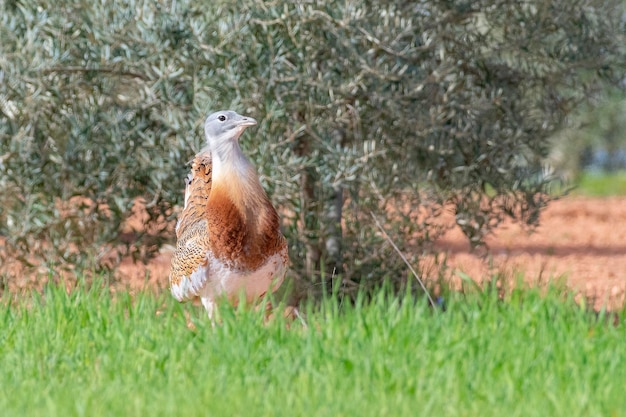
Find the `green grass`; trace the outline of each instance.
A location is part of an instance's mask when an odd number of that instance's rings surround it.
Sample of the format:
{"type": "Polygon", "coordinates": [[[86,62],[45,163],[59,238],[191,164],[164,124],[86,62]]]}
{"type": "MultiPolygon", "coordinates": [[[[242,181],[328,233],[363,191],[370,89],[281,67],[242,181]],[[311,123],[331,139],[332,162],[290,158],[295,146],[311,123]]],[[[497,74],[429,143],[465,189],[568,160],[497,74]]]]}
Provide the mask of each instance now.
{"type": "Polygon", "coordinates": [[[621,196],[626,195],[626,170],[613,173],[602,173],[598,174],[587,172],[582,174],[578,184],[574,191],[574,194],[580,195],[606,197],[607,196],[621,196]]]}
{"type": "Polygon", "coordinates": [[[69,294],[59,287],[48,287],[44,293],[9,302],[6,296],[0,311],[0,411],[1,416],[485,416],[626,416],[626,342],[624,326],[613,326],[589,314],[555,291],[541,297],[536,290],[515,292],[503,303],[492,293],[447,296],[447,312],[431,310],[421,301],[380,296],[367,305],[359,302],[354,308],[329,301],[308,312],[308,329],[296,324],[289,330],[280,320],[264,326],[258,313],[222,309],[223,324],[212,328],[200,308],[176,303],[167,295],[111,293],[102,288],[80,289],[69,294]],[[195,331],[186,327],[186,313],[196,325],[195,331]]]}

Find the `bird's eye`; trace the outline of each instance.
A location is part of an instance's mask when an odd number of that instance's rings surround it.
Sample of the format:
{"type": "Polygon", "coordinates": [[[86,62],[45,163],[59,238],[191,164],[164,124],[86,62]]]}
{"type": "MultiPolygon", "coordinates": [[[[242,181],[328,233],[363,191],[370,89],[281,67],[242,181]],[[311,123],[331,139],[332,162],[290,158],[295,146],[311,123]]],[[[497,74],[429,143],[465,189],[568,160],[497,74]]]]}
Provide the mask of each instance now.
{"type": "Polygon", "coordinates": [[[218,115],[218,120],[223,122],[224,121],[226,120],[226,116],[222,115],[220,115],[219,117],[218,115]]]}

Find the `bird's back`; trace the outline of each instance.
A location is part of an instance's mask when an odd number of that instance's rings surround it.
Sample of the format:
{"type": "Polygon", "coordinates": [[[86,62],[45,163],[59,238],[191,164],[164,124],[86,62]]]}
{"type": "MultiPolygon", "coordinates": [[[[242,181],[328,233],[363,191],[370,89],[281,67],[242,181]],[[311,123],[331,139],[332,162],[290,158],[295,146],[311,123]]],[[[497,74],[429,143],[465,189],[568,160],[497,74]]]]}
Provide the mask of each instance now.
{"type": "MultiPolygon", "coordinates": [[[[176,228],[177,247],[171,262],[170,283],[175,296],[180,300],[191,298],[189,292],[195,293],[200,288],[191,288],[176,293],[174,289],[182,286],[188,288],[183,281],[188,280],[198,268],[207,262],[206,256],[209,245],[209,233],[206,215],[207,206],[212,186],[212,164],[210,152],[206,151],[198,154],[193,160],[191,172],[186,180],[185,203],[183,210],[179,218],[176,228]]],[[[198,282],[194,287],[200,287],[202,283],[198,282]]]]}

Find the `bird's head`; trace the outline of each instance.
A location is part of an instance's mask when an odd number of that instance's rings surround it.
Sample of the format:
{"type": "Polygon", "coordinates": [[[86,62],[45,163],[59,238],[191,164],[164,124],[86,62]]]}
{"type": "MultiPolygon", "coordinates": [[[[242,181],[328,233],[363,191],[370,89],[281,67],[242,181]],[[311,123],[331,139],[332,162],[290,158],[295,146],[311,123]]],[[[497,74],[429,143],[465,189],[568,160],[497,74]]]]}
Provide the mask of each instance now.
{"type": "Polygon", "coordinates": [[[207,118],[204,124],[206,140],[212,151],[217,151],[221,149],[231,147],[232,143],[236,143],[241,134],[246,128],[258,124],[254,118],[240,115],[233,111],[227,111],[220,111],[210,114],[207,118]]]}

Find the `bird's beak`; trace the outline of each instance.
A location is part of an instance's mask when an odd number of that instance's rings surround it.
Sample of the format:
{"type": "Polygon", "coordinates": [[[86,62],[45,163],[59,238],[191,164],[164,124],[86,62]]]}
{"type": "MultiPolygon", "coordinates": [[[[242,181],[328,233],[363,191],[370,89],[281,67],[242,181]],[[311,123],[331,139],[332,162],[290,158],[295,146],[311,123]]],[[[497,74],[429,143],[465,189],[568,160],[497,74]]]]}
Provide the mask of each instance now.
{"type": "Polygon", "coordinates": [[[246,116],[242,116],[240,120],[238,122],[237,120],[237,125],[241,127],[245,127],[257,125],[257,121],[254,118],[246,116]]]}

